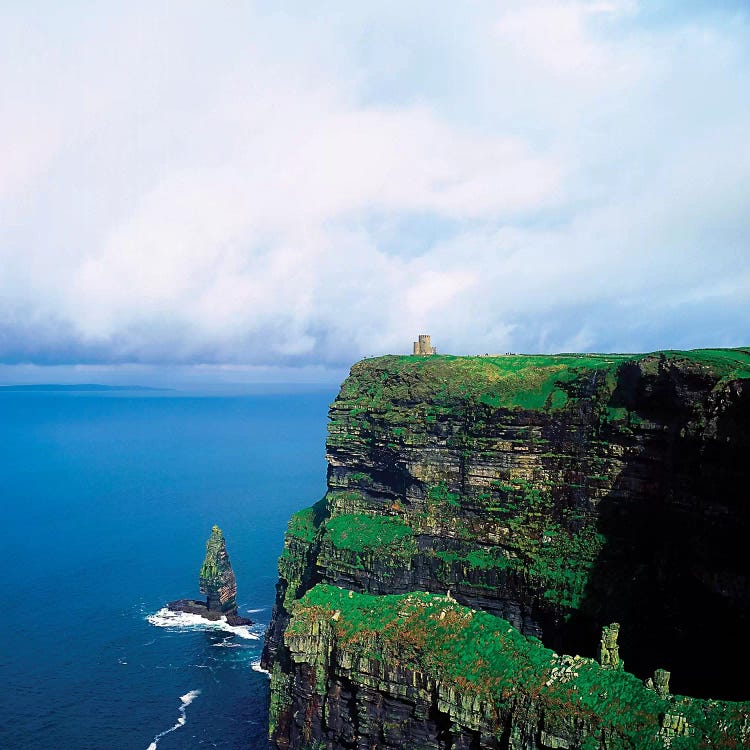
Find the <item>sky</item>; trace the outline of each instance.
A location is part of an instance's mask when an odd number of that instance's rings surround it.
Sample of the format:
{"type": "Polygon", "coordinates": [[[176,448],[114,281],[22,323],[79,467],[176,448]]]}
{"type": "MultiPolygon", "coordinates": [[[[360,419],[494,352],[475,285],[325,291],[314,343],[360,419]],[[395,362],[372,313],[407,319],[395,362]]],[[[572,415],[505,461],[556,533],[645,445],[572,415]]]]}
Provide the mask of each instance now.
{"type": "Polygon", "coordinates": [[[497,2],[257,2],[243,1],[55,2],[0,0],[0,382],[132,382],[335,381],[361,356],[409,352],[417,333],[431,333],[439,352],[463,354],[491,352],[627,351],[750,345],[750,2],[596,0],[497,2]]]}

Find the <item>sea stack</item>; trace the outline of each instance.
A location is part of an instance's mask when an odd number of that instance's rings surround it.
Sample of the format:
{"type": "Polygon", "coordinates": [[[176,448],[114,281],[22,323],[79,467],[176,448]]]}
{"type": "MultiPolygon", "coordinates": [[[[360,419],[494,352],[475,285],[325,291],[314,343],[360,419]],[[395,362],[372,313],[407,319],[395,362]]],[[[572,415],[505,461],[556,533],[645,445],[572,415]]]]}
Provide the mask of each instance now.
{"type": "Polygon", "coordinates": [[[206,555],[199,574],[199,582],[200,592],[206,596],[206,601],[186,599],[169,602],[168,608],[173,611],[180,611],[199,615],[209,620],[215,621],[224,617],[230,625],[245,625],[252,624],[251,620],[241,617],[237,614],[236,595],[236,581],[226,547],[226,542],[222,530],[215,524],[206,543],[206,555]]]}

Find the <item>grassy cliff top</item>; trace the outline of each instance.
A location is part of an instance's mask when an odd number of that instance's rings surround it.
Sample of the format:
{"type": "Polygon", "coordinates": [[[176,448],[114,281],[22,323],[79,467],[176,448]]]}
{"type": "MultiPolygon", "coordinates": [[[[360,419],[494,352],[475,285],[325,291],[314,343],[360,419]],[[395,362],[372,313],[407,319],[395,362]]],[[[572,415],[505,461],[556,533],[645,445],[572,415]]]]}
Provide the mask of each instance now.
{"type": "Polygon", "coordinates": [[[674,696],[662,699],[633,675],[623,670],[603,670],[593,659],[562,657],[545,647],[538,639],[524,637],[504,619],[465,607],[446,597],[427,593],[380,596],[358,594],[320,583],[294,605],[293,617],[285,637],[292,639],[317,632],[318,623],[330,622],[340,648],[369,659],[386,660],[391,667],[402,666],[431,675],[468,697],[475,696],[500,708],[523,696],[541,700],[547,706],[547,716],[592,719],[614,731],[629,747],[660,748],[664,746],[658,735],[663,714],[681,715],[690,723],[690,736],[674,739],[672,747],[731,747],[750,722],[750,704],[696,699],[674,696]]]}
{"type": "Polygon", "coordinates": [[[730,349],[700,349],[685,351],[670,350],[643,354],[584,354],[469,356],[437,355],[426,356],[392,355],[363,360],[354,365],[339,394],[339,401],[350,401],[352,408],[369,408],[396,401],[441,401],[473,397],[485,404],[496,407],[535,409],[560,407],[568,400],[565,385],[599,372],[614,388],[617,370],[626,362],[638,363],[644,373],[656,374],[660,367],[673,367],[709,376],[718,383],[740,378],[750,378],[750,348],[730,349]]]}

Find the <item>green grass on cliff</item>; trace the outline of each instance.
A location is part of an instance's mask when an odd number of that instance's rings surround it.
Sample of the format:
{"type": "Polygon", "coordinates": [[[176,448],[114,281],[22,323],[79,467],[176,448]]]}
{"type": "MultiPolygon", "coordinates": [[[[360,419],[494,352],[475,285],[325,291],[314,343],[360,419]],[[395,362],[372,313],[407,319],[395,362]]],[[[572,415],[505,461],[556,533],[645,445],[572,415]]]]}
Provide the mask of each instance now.
{"type": "Polygon", "coordinates": [[[367,404],[376,407],[387,402],[414,401],[450,402],[472,398],[492,407],[536,409],[562,406],[568,396],[557,386],[578,377],[580,370],[614,370],[629,355],[517,355],[497,357],[462,357],[447,355],[438,355],[430,357],[387,356],[361,362],[354,366],[349,377],[342,388],[342,397],[353,400],[361,407],[367,404]]]}
{"type": "Polygon", "coordinates": [[[315,510],[312,506],[293,514],[288,522],[287,533],[292,536],[302,541],[310,543],[314,541],[317,533],[317,527],[315,523],[315,510]]]}
{"type": "Polygon", "coordinates": [[[294,605],[294,613],[285,637],[294,652],[294,639],[313,635],[324,621],[332,626],[339,650],[348,652],[354,665],[358,658],[383,660],[389,669],[400,667],[426,673],[459,692],[459,699],[477,697],[492,704],[501,714],[517,699],[538,701],[544,710],[545,723],[571,726],[580,721],[591,722],[610,732],[610,747],[629,747],[647,750],[665,747],[659,733],[661,717],[666,713],[683,715],[691,726],[691,736],[672,738],[672,748],[741,747],[743,732],[750,738],[750,704],[676,697],[664,700],[625,670],[606,671],[591,659],[579,659],[568,675],[560,676],[561,658],[534,638],[526,638],[501,618],[463,607],[444,597],[419,592],[403,596],[378,596],[358,594],[320,583],[294,605]]]}
{"type": "Polygon", "coordinates": [[[688,363],[708,371],[719,380],[750,377],[750,349],[701,349],[686,351],[672,350],[647,354],[571,354],[545,355],[467,356],[437,355],[424,357],[390,355],[361,361],[354,366],[338,397],[352,402],[352,417],[371,408],[392,407],[400,402],[425,402],[449,404],[457,400],[475,399],[479,402],[496,408],[555,409],[564,406],[568,398],[566,385],[597,371],[614,386],[613,374],[626,361],[642,361],[644,369],[660,367],[660,362],[688,363]]]}
{"type": "Polygon", "coordinates": [[[307,543],[311,543],[316,539],[321,525],[328,516],[327,502],[325,496],[312,506],[299,511],[293,514],[288,522],[286,535],[288,539],[292,538],[299,541],[307,543]]]}
{"type": "Polygon", "coordinates": [[[333,517],[326,522],[324,541],[330,541],[335,547],[360,553],[375,551],[385,554],[396,551],[406,551],[416,553],[416,545],[414,541],[412,529],[399,518],[391,516],[370,516],[362,514],[349,514],[333,517]]]}
{"type": "Polygon", "coordinates": [[[694,363],[709,370],[722,380],[741,379],[750,379],[750,348],[722,348],[720,349],[700,349],[685,351],[670,350],[663,353],[668,360],[694,363]]]}

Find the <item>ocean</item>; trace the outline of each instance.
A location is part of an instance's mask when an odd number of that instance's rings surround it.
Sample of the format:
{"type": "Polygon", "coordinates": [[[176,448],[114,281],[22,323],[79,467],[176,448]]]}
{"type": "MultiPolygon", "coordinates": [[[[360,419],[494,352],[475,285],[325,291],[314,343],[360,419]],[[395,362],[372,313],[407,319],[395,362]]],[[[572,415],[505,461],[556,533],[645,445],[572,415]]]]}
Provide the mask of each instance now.
{"type": "Polygon", "coordinates": [[[16,750],[186,750],[190,748],[266,748],[268,677],[256,669],[273,602],[277,559],[282,550],[284,528],[291,513],[318,500],[325,491],[324,447],[327,407],[336,392],[328,391],[242,396],[190,395],[177,392],[49,393],[0,392],[0,549],[3,586],[0,622],[0,748],[16,750]],[[198,572],[213,523],[222,527],[237,580],[239,613],[258,622],[249,628],[221,629],[183,617],[174,620],[161,611],[167,600],[198,596],[198,572]]]}

